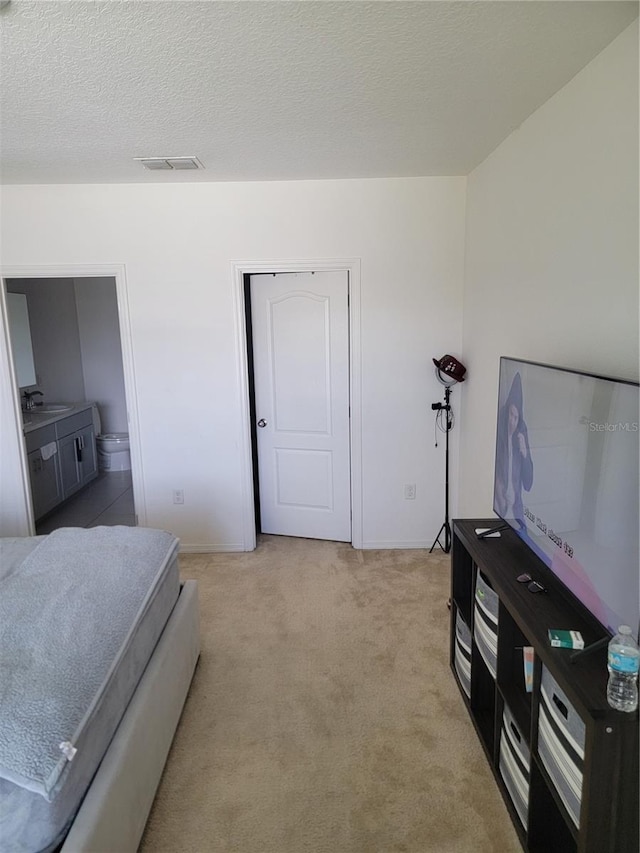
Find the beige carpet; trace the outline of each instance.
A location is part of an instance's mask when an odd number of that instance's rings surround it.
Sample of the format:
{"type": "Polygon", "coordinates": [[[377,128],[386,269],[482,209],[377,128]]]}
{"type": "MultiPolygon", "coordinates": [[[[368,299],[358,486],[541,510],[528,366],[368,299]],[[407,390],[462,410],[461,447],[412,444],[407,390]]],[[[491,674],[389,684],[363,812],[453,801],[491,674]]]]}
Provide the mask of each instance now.
{"type": "Polygon", "coordinates": [[[182,575],[199,580],[202,654],[140,851],[239,853],[506,853],[521,849],[448,665],[449,558],[440,552],[429,557],[426,551],[356,551],[346,544],[264,536],[251,554],[182,555],[182,575]]]}

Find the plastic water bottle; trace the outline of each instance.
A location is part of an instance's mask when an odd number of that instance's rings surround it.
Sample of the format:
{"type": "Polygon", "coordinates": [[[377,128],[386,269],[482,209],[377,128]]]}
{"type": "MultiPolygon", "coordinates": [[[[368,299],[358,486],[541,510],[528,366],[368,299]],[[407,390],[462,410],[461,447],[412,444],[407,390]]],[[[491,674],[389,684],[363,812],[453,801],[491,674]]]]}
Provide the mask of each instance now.
{"type": "Polygon", "coordinates": [[[631,712],[636,710],[638,703],[638,691],[637,682],[640,663],[640,650],[629,626],[623,625],[618,628],[618,632],[610,641],[608,647],[608,665],[609,677],[607,691],[607,699],[610,706],[618,711],[631,712]]]}

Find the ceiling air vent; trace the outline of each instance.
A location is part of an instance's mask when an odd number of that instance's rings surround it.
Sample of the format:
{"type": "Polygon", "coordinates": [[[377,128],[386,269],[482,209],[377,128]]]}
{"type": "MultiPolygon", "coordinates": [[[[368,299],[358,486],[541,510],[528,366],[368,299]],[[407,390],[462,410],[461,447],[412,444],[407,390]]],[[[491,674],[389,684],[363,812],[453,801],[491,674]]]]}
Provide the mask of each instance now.
{"type": "Polygon", "coordinates": [[[204,168],[201,162],[195,156],[182,156],[178,157],[155,157],[133,158],[142,164],[145,169],[152,170],[195,170],[204,168]]]}

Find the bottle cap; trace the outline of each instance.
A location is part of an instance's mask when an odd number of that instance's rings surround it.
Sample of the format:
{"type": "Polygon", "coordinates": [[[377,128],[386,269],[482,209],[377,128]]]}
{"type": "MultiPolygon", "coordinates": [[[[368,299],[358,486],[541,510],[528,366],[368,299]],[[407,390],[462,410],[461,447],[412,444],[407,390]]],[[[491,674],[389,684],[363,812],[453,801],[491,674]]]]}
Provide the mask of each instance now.
{"type": "Polygon", "coordinates": [[[631,629],[629,626],[625,625],[620,625],[618,629],[618,632],[622,634],[631,634],[631,629]]]}

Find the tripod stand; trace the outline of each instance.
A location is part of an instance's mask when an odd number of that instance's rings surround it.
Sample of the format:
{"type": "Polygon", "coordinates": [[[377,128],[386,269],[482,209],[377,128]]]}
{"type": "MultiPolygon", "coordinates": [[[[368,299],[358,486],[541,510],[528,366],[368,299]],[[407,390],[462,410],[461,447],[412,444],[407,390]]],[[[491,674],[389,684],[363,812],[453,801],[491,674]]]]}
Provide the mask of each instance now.
{"type": "Polygon", "coordinates": [[[449,433],[453,424],[451,413],[450,399],[451,387],[448,383],[445,387],[445,403],[432,403],[432,409],[439,412],[445,411],[445,506],[445,519],[431,547],[429,553],[432,553],[437,543],[445,553],[449,553],[451,548],[451,528],[449,520],[449,433]],[[440,540],[440,536],[444,533],[444,546],[440,540]]]}

